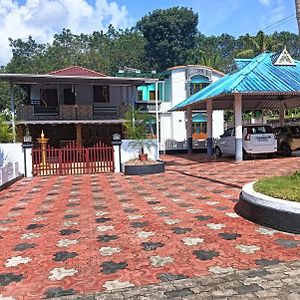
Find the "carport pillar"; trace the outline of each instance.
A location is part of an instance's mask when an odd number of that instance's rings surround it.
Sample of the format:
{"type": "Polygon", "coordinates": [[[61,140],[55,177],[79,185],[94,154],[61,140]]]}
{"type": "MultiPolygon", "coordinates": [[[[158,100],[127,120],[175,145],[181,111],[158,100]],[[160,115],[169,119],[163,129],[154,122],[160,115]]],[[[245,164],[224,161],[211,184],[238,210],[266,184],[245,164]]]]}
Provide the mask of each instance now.
{"type": "Polygon", "coordinates": [[[192,131],[192,110],[189,106],[186,111],[186,120],[187,144],[188,154],[192,154],[193,152],[193,148],[192,131]]]}
{"type": "Polygon", "coordinates": [[[237,161],[241,161],[243,160],[243,156],[242,137],[242,95],[240,94],[235,94],[234,103],[235,123],[235,160],[237,161]]]}
{"type": "Polygon", "coordinates": [[[214,156],[213,155],[213,148],[212,131],[212,118],[213,112],[212,105],[212,101],[211,99],[206,101],[207,120],[207,155],[210,157],[214,156]]]}
{"type": "Polygon", "coordinates": [[[281,101],[279,103],[279,125],[281,126],[285,125],[284,124],[285,108],[284,103],[285,102],[281,101]]]}

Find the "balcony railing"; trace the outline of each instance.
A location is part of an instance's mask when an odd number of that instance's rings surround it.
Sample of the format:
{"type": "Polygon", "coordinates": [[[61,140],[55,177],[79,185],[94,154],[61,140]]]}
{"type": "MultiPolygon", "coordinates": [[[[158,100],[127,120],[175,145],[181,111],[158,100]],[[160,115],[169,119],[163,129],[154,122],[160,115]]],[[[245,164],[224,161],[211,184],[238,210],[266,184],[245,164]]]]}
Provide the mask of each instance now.
{"type": "MultiPolygon", "coordinates": [[[[155,100],[151,100],[147,101],[136,101],[135,104],[136,108],[137,108],[144,112],[155,112],[156,110],[156,104],[155,100]]],[[[158,106],[159,108],[161,102],[159,99],[158,102],[158,106]]]]}
{"type": "Polygon", "coordinates": [[[61,105],[58,107],[44,107],[33,105],[23,105],[17,109],[17,116],[18,120],[23,121],[46,120],[92,120],[113,119],[117,119],[122,118],[123,112],[126,106],[119,107],[110,105],[103,106],[96,104],[98,105],[61,105]]]}
{"type": "Polygon", "coordinates": [[[34,106],[34,115],[43,115],[54,116],[58,116],[59,112],[59,107],[50,107],[34,106]]]}

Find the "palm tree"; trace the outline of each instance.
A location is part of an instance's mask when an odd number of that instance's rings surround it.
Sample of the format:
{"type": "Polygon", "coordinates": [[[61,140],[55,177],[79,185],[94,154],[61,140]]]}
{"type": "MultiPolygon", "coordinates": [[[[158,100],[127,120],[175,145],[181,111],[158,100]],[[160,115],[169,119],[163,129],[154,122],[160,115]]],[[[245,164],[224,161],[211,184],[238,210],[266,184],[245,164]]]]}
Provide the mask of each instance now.
{"type": "Polygon", "coordinates": [[[274,47],[278,48],[278,45],[275,45],[273,40],[271,36],[266,35],[263,31],[259,31],[255,37],[250,36],[246,36],[246,38],[244,42],[245,44],[245,49],[240,52],[236,54],[236,57],[241,58],[250,58],[254,57],[259,54],[266,51],[272,51],[274,47]]]}
{"type": "Polygon", "coordinates": [[[300,0],[295,0],[296,14],[297,24],[298,22],[298,26],[299,36],[300,34],[300,0]]]}

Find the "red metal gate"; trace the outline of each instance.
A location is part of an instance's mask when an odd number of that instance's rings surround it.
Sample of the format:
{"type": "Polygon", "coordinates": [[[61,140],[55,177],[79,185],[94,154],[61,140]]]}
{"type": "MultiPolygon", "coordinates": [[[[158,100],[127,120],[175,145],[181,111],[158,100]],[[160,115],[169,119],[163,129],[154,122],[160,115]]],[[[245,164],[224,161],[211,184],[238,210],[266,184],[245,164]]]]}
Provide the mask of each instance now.
{"type": "Polygon", "coordinates": [[[113,147],[100,142],[92,147],[85,148],[73,142],[67,145],[63,148],[55,148],[48,146],[44,149],[40,147],[32,150],[33,164],[33,175],[58,175],[81,174],[104,173],[114,172],[114,166],[113,147]]]}

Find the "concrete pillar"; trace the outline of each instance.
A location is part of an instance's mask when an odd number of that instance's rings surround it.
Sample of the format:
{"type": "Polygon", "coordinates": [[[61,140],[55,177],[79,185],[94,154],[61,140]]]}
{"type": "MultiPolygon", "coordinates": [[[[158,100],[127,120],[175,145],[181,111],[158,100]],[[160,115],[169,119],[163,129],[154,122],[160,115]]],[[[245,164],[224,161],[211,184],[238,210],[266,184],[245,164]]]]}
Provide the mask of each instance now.
{"type": "Polygon", "coordinates": [[[82,145],[82,126],[83,125],[79,124],[74,125],[76,126],[76,142],[78,145],[82,145]]]}
{"type": "Polygon", "coordinates": [[[279,125],[281,126],[285,125],[284,124],[285,110],[284,101],[280,101],[279,104],[279,125]]]}
{"type": "Polygon", "coordinates": [[[33,144],[31,143],[25,143],[22,145],[24,156],[24,176],[27,177],[33,177],[33,169],[32,152],[33,144]]]}
{"type": "Polygon", "coordinates": [[[121,146],[122,142],[120,141],[113,141],[112,143],[114,151],[114,168],[115,166],[114,172],[116,173],[120,173],[121,171],[121,146]]]}
{"type": "Polygon", "coordinates": [[[186,126],[187,140],[187,144],[188,154],[192,154],[193,152],[193,144],[192,135],[193,131],[192,124],[192,111],[191,107],[188,107],[185,113],[186,115],[186,126]]]}
{"type": "Polygon", "coordinates": [[[15,144],[16,140],[16,134],[15,117],[15,105],[14,96],[13,81],[10,81],[10,94],[11,110],[11,119],[12,125],[13,137],[13,141],[15,144]]]}
{"type": "Polygon", "coordinates": [[[207,120],[207,155],[211,157],[212,155],[213,157],[213,148],[212,131],[212,122],[213,124],[212,115],[213,111],[212,106],[212,100],[210,99],[206,101],[207,120]]]}
{"type": "Polygon", "coordinates": [[[242,136],[242,95],[240,94],[235,94],[234,103],[235,123],[235,157],[236,161],[242,161],[243,159],[243,155],[242,136]]]}
{"type": "Polygon", "coordinates": [[[155,84],[155,98],[156,116],[156,133],[157,151],[157,160],[159,160],[160,142],[160,132],[159,119],[159,115],[158,98],[158,81],[156,81],[155,84]]]}

